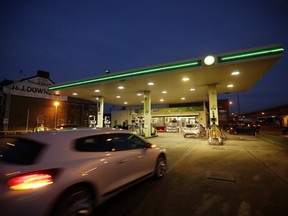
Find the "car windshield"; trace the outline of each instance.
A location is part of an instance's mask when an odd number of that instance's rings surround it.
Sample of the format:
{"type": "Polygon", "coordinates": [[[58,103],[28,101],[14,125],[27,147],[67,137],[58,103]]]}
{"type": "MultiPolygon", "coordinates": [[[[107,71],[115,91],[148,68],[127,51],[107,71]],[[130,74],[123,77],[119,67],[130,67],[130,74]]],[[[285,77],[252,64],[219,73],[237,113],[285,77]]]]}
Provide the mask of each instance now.
{"type": "Polygon", "coordinates": [[[6,137],[1,137],[0,140],[0,161],[2,161],[20,165],[29,165],[34,164],[41,151],[44,149],[44,145],[42,144],[37,143],[33,141],[20,138],[6,137]]]}

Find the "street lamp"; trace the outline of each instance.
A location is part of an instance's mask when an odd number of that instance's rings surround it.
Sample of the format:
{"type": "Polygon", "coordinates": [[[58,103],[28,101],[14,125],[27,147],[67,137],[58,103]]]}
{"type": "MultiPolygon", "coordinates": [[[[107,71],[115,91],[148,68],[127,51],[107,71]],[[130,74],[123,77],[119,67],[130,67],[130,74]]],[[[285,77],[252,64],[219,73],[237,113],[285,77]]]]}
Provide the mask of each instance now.
{"type": "Polygon", "coordinates": [[[55,111],[54,115],[55,113],[54,120],[54,128],[58,127],[57,126],[58,111],[59,102],[57,101],[55,103],[54,101],[55,111]]]}

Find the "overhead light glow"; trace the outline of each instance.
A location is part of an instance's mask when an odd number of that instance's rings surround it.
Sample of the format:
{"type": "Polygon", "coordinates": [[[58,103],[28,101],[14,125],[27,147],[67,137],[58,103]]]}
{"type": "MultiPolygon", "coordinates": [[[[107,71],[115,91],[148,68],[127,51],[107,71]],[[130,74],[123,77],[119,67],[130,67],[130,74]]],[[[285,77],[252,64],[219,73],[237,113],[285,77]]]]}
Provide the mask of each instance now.
{"type": "Polygon", "coordinates": [[[167,94],[167,91],[165,90],[162,91],[163,94],[167,94]]]}
{"type": "Polygon", "coordinates": [[[195,91],[195,88],[191,88],[190,91],[195,91]]]}
{"type": "Polygon", "coordinates": [[[191,79],[187,77],[185,77],[181,79],[183,80],[181,81],[189,81],[191,79]]]}
{"type": "Polygon", "coordinates": [[[127,103],[129,102],[124,102],[125,105],[129,104],[127,103]]]}
{"type": "Polygon", "coordinates": [[[160,102],[164,102],[164,99],[160,99],[160,102]]]}
{"type": "Polygon", "coordinates": [[[152,86],[155,84],[152,82],[148,82],[147,85],[152,86]]]}
{"type": "Polygon", "coordinates": [[[137,93],[137,96],[142,96],[142,94],[141,93],[137,93]]]}
{"type": "Polygon", "coordinates": [[[118,89],[124,89],[124,86],[119,86],[118,89]]]}
{"type": "Polygon", "coordinates": [[[120,96],[116,96],[117,99],[118,97],[118,99],[122,97],[120,96]]]}
{"type": "Polygon", "coordinates": [[[181,100],[186,100],[186,98],[184,97],[182,97],[181,100]]]}
{"type": "Polygon", "coordinates": [[[240,74],[240,72],[239,71],[235,71],[231,73],[232,76],[236,76],[240,74]]]}
{"type": "Polygon", "coordinates": [[[77,96],[79,94],[75,92],[72,93],[73,96],[77,96]]]}
{"type": "Polygon", "coordinates": [[[99,89],[95,89],[97,90],[95,90],[93,91],[97,93],[101,91],[99,89]]]}
{"type": "Polygon", "coordinates": [[[228,88],[231,88],[235,86],[232,84],[227,85],[228,88]]]}

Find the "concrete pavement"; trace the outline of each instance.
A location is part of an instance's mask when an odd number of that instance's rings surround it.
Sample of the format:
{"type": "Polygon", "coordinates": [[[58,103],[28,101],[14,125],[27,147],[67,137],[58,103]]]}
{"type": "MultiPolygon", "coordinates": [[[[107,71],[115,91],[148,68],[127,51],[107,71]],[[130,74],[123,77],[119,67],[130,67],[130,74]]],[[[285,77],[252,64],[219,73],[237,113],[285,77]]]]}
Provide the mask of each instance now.
{"type": "Polygon", "coordinates": [[[95,215],[108,215],[112,216],[117,215],[159,216],[218,215],[232,215],[243,216],[254,215],[259,216],[266,215],[281,216],[288,215],[288,150],[279,146],[252,136],[229,135],[223,146],[209,145],[207,139],[184,138],[181,134],[160,133],[158,137],[148,140],[167,149],[168,161],[168,171],[164,179],[157,181],[148,180],[124,192],[96,209],[95,215]]]}

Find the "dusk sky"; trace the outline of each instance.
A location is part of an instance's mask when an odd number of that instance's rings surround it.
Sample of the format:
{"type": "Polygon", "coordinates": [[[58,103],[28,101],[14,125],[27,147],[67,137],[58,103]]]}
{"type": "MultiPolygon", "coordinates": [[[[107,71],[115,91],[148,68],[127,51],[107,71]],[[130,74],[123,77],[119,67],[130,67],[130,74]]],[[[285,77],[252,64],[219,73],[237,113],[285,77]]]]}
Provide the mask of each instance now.
{"type": "MultiPolygon", "coordinates": [[[[287,57],[288,45],[288,0],[203,0],[199,1],[187,0],[68,0],[1,0],[0,7],[0,80],[7,79],[16,81],[22,78],[34,76],[40,70],[50,72],[50,78],[55,84],[103,75],[106,68],[110,69],[111,73],[115,73],[127,70],[213,54],[235,51],[269,45],[280,44],[284,46],[284,57],[251,89],[247,92],[239,94],[240,107],[241,113],[249,112],[284,104],[288,104],[288,61],[287,57]]],[[[223,96],[236,101],[236,93],[223,96]]]]}

